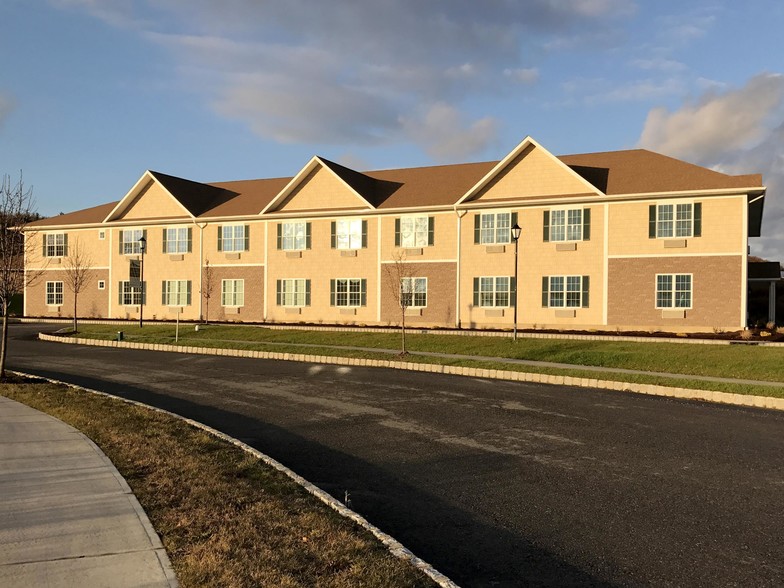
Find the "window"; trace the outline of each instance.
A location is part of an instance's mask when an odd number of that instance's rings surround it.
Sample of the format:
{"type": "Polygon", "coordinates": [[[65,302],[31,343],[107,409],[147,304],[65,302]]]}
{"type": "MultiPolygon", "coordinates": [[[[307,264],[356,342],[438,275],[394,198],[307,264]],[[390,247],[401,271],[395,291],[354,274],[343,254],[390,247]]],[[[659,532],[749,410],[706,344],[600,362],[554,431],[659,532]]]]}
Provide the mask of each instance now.
{"type": "Polygon", "coordinates": [[[428,246],[434,245],[434,217],[422,216],[407,216],[395,219],[395,247],[418,248],[428,246]]]}
{"type": "Polygon", "coordinates": [[[101,240],[105,240],[105,232],[104,230],[100,230],[98,234],[98,239],[101,240]]]}
{"type": "Polygon", "coordinates": [[[286,222],[277,224],[277,241],[278,249],[294,251],[299,250],[310,249],[311,241],[311,235],[310,222],[286,222]]]}
{"type": "Polygon", "coordinates": [[[222,306],[235,307],[239,307],[244,306],[244,279],[224,279],[222,282],[222,290],[221,296],[222,306]]]}
{"type": "Polygon", "coordinates": [[[346,307],[351,307],[366,306],[366,279],[334,279],[330,281],[330,300],[331,306],[346,307]]]}
{"type": "Polygon", "coordinates": [[[656,279],[656,308],[692,308],[692,274],[657,274],[656,279]]]}
{"type": "Polygon", "coordinates": [[[474,232],[474,242],[478,244],[505,244],[511,242],[511,227],[517,223],[517,213],[503,212],[505,213],[480,213],[475,215],[474,232]]]}
{"type": "Polygon", "coordinates": [[[163,253],[174,254],[191,252],[192,248],[192,228],[163,228],[163,253]]]}
{"type": "Polygon", "coordinates": [[[542,307],[565,308],[570,308],[589,307],[590,276],[544,276],[542,279],[542,307]]]}
{"type": "Polygon", "coordinates": [[[280,306],[295,307],[310,306],[310,280],[304,279],[283,279],[277,281],[277,303],[280,306]]]}
{"type": "Polygon", "coordinates": [[[175,306],[179,307],[186,306],[191,304],[191,280],[169,280],[162,282],[162,304],[166,306],[175,306]]]}
{"type": "Polygon", "coordinates": [[[359,219],[345,219],[331,222],[331,247],[336,249],[347,250],[358,249],[367,247],[367,221],[359,219]]]}
{"type": "Polygon", "coordinates": [[[125,229],[120,231],[120,238],[119,245],[120,253],[124,255],[139,255],[141,252],[141,244],[139,241],[143,236],[146,240],[146,231],[139,229],[125,229]]]}
{"type": "Polygon", "coordinates": [[[218,227],[218,252],[237,252],[249,250],[249,225],[224,225],[218,227]]]}
{"type": "Polygon", "coordinates": [[[119,304],[129,306],[142,304],[142,289],[144,289],[146,300],[146,282],[138,282],[134,285],[129,281],[121,281],[118,288],[119,296],[119,304]]]}
{"type": "Polygon", "coordinates": [[[506,307],[514,305],[514,300],[512,295],[515,290],[515,282],[514,278],[503,276],[505,277],[480,277],[474,278],[474,305],[481,307],[506,307]]]}
{"type": "Polygon", "coordinates": [[[701,236],[702,216],[702,203],[674,203],[670,204],[649,205],[649,238],[684,238],[701,236]]]}
{"type": "Polygon", "coordinates": [[[44,234],[44,248],[43,255],[46,257],[62,257],[67,255],[67,234],[63,233],[44,234]]]}
{"type": "Polygon", "coordinates": [[[99,290],[104,290],[105,288],[105,281],[103,280],[99,280],[97,285],[99,290]]]}
{"type": "Polygon", "coordinates": [[[561,241],[586,241],[590,239],[590,208],[579,209],[559,209],[544,211],[543,234],[543,238],[545,242],[550,241],[556,242],[561,241]]]}
{"type": "Polygon", "coordinates": [[[46,304],[48,305],[59,306],[63,304],[63,281],[48,281],[46,284],[46,304]]]}
{"type": "Polygon", "coordinates": [[[427,278],[411,278],[401,278],[401,285],[400,296],[401,306],[407,308],[411,307],[416,308],[427,306],[427,278]]]}

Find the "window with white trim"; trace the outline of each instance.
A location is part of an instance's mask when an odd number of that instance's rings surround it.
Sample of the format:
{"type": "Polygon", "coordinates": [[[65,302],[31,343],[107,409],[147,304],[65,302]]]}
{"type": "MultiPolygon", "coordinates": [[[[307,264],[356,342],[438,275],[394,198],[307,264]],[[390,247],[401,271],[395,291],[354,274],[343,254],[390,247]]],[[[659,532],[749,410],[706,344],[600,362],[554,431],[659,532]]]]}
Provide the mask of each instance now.
{"type": "Polygon", "coordinates": [[[104,290],[105,288],[105,281],[103,280],[99,280],[97,284],[99,290],[104,290]]]}
{"type": "Polygon", "coordinates": [[[517,215],[509,212],[502,212],[498,213],[482,213],[477,215],[478,221],[479,238],[478,243],[483,244],[505,244],[511,242],[511,228],[514,223],[512,220],[517,215]]]}
{"type": "Polygon", "coordinates": [[[162,282],[162,304],[165,306],[170,306],[181,307],[191,305],[191,280],[168,280],[162,282]]]}
{"type": "Polygon", "coordinates": [[[565,208],[563,209],[553,209],[544,211],[544,241],[562,242],[567,241],[581,241],[590,239],[590,208],[565,208]]]}
{"type": "Polygon", "coordinates": [[[277,305],[287,307],[299,307],[310,306],[310,279],[282,279],[277,281],[276,296],[277,305]]]}
{"type": "Polygon", "coordinates": [[[341,219],[333,222],[332,228],[333,232],[332,247],[338,249],[345,250],[360,249],[366,245],[366,225],[362,219],[341,219]]]}
{"type": "Polygon", "coordinates": [[[514,305],[513,295],[515,287],[515,283],[514,278],[506,276],[484,276],[474,278],[474,305],[481,307],[508,307],[514,305]]]}
{"type": "Polygon", "coordinates": [[[396,220],[396,246],[407,248],[422,248],[433,244],[433,217],[429,217],[424,215],[404,216],[396,220]]]}
{"type": "Polygon", "coordinates": [[[427,306],[427,278],[421,277],[407,277],[401,279],[400,298],[401,306],[405,308],[422,308],[427,306]]]}
{"type": "Polygon", "coordinates": [[[221,300],[222,306],[229,307],[240,307],[244,306],[244,279],[222,279],[221,296],[221,300]]]}
{"type": "Polygon", "coordinates": [[[178,228],[163,228],[163,253],[174,254],[183,253],[187,253],[191,251],[191,228],[187,227],[182,227],[178,228]]]}
{"type": "Polygon", "coordinates": [[[46,304],[50,306],[59,306],[63,304],[63,281],[46,281],[46,304]]]}
{"type": "Polygon", "coordinates": [[[649,238],[685,238],[701,236],[702,216],[702,208],[701,203],[683,202],[675,202],[673,203],[650,205],[649,210],[649,238]]]}
{"type": "Polygon", "coordinates": [[[355,278],[334,279],[330,281],[330,298],[331,306],[346,307],[353,307],[366,306],[367,279],[355,278]]]}
{"type": "Polygon", "coordinates": [[[63,257],[67,255],[67,243],[68,241],[66,233],[50,233],[44,235],[44,257],[63,257]]]}
{"type": "Polygon", "coordinates": [[[139,255],[141,252],[141,244],[139,240],[143,237],[145,233],[143,229],[124,229],[120,231],[120,250],[123,255],[139,255]]]}
{"type": "Polygon", "coordinates": [[[223,225],[218,227],[218,251],[229,252],[240,252],[249,250],[249,225],[223,225]]]}
{"type": "Polygon", "coordinates": [[[142,289],[146,290],[146,281],[141,283],[137,281],[135,285],[130,281],[121,281],[118,288],[119,296],[119,304],[126,306],[137,306],[141,304],[142,300],[142,289]]]}
{"type": "Polygon", "coordinates": [[[692,307],[692,274],[656,274],[656,309],[682,308],[687,309],[692,307]]]}
{"type": "Polygon", "coordinates": [[[98,239],[101,240],[105,240],[105,232],[104,230],[100,230],[98,234],[98,239]]]}
{"type": "Polygon", "coordinates": [[[290,251],[310,249],[310,223],[302,221],[300,222],[283,222],[278,224],[278,233],[277,237],[278,245],[278,249],[290,251]]]}
{"type": "Polygon", "coordinates": [[[590,276],[543,276],[542,281],[542,306],[556,308],[570,308],[589,307],[590,276]]]}

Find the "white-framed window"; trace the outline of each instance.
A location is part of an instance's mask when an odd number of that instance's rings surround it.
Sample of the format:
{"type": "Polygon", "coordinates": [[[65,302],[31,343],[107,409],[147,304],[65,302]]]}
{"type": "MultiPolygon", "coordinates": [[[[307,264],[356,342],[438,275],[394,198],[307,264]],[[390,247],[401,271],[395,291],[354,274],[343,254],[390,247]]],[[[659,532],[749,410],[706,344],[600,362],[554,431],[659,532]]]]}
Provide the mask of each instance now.
{"type": "Polygon", "coordinates": [[[101,240],[105,240],[105,230],[100,230],[98,233],[98,239],[101,240]]]}
{"type": "Polygon", "coordinates": [[[542,306],[556,308],[570,308],[589,307],[590,276],[577,276],[543,276],[542,281],[542,306]]]}
{"type": "Polygon", "coordinates": [[[249,225],[223,225],[218,227],[218,251],[229,252],[249,251],[249,225]]]}
{"type": "Polygon", "coordinates": [[[474,217],[474,243],[491,245],[494,244],[503,244],[510,243],[512,239],[511,234],[511,227],[517,223],[517,212],[495,212],[493,213],[477,213],[474,217]]]}
{"type": "Polygon", "coordinates": [[[59,306],[63,304],[63,281],[46,281],[46,304],[50,306],[59,306]]]}
{"type": "Polygon", "coordinates": [[[126,306],[139,306],[142,302],[142,289],[146,290],[146,282],[138,282],[134,284],[130,281],[121,281],[118,288],[119,304],[126,306]]]}
{"type": "Polygon", "coordinates": [[[141,252],[141,246],[140,239],[144,236],[146,240],[145,230],[141,229],[124,229],[120,231],[120,252],[124,255],[139,255],[141,252]]]}
{"type": "Polygon", "coordinates": [[[310,223],[302,221],[290,222],[283,222],[278,224],[278,233],[277,237],[278,245],[278,249],[290,251],[310,249],[310,223]]]}
{"type": "Polygon", "coordinates": [[[63,257],[67,255],[67,251],[68,237],[66,233],[50,233],[44,235],[44,249],[43,253],[45,257],[63,257]]]}
{"type": "Polygon", "coordinates": [[[222,279],[221,296],[221,300],[222,306],[231,307],[240,307],[244,306],[244,279],[222,279]]]}
{"type": "Polygon", "coordinates": [[[515,282],[514,278],[506,276],[483,276],[474,278],[474,305],[481,307],[508,307],[514,304],[512,295],[514,291],[515,282]]]}
{"type": "Polygon", "coordinates": [[[332,228],[331,243],[333,248],[344,250],[360,249],[366,246],[367,240],[367,223],[361,219],[341,219],[332,222],[332,228]]]}
{"type": "Polygon", "coordinates": [[[97,284],[98,289],[100,290],[104,290],[105,288],[105,281],[103,280],[99,280],[97,284]]]}
{"type": "Polygon", "coordinates": [[[556,242],[589,240],[590,236],[590,208],[564,208],[562,209],[552,209],[548,211],[544,211],[544,240],[556,242]]]}
{"type": "Polygon", "coordinates": [[[692,300],[693,294],[692,285],[693,279],[692,274],[656,274],[656,309],[680,308],[687,309],[692,308],[692,300]]]}
{"type": "Polygon", "coordinates": [[[366,306],[367,280],[358,278],[343,278],[330,280],[330,296],[331,306],[346,307],[353,307],[366,306]]]}
{"type": "Polygon", "coordinates": [[[395,242],[395,246],[406,248],[420,248],[433,245],[434,241],[434,217],[430,217],[423,215],[409,215],[396,219],[395,242]]]}
{"type": "Polygon", "coordinates": [[[702,216],[702,208],[701,203],[685,202],[672,202],[672,203],[649,205],[649,238],[688,238],[701,236],[702,216]]]}
{"type": "Polygon", "coordinates": [[[192,229],[188,227],[181,227],[177,228],[163,228],[163,253],[172,254],[187,253],[191,251],[192,244],[192,229]]]}
{"type": "Polygon", "coordinates": [[[310,305],[310,279],[282,279],[277,281],[276,300],[278,305],[288,307],[301,307],[310,305]]]}
{"type": "Polygon", "coordinates": [[[165,306],[170,306],[181,307],[191,305],[191,280],[166,280],[162,282],[162,304],[165,306]]]}
{"type": "Polygon", "coordinates": [[[427,306],[427,278],[423,277],[407,277],[401,279],[400,298],[401,306],[407,308],[422,308],[427,306]]]}

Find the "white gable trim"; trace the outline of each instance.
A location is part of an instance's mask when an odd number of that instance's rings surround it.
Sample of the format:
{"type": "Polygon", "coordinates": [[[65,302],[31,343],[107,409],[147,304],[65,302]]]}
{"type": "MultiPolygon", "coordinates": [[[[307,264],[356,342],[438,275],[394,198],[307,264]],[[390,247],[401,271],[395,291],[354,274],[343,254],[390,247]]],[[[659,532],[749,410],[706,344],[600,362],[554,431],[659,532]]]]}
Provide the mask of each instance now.
{"type": "Polygon", "coordinates": [[[304,180],[311,172],[319,166],[329,171],[333,176],[370,209],[375,209],[374,206],[348,184],[323,161],[318,156],[314,156],[282,190],[268,204],[259,214],[262,215],[272,210],[286,199],[304,180]]]}
{"type": "Polygon", "coordinates": [[[530,146],[541,150],[546,156],[567,173],[582,183],[586,188],[588,192],[601,196],[605,196],[602,192],[543,147],[531,137],[528,136],[519,144],[464,195],[455,203],[455,208],[474,197],[477,193],[485,187],[519,155],[530,146]]]}
{"type": "Polygon", "coordinates": [[[127,211],[134,200],[145,186],[150,182],[154,182],[182,209],[186,216],[190,217],[191,219],[195,218],[180,201],[169,192],[150,170],[146,170],[141,177],[131,189],[118,203],[102,222],[105,223],[115,220],[121,215],[127,211]]]}

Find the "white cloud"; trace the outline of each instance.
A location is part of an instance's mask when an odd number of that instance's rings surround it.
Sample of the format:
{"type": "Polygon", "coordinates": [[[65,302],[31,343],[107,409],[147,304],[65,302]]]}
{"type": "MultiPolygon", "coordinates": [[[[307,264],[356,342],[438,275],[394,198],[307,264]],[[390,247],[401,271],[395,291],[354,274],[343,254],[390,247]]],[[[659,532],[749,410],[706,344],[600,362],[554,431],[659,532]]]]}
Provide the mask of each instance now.
{"type": "Polygon", "coordinates": [[[744,87],[720,93],[712,89],[695,102],[687,102],[678,110],[671,112],[663,108],[654,108],[649,113],[639,141],[640,146],[732,174],[761,173],[768,189],[763,224],[763,238],[752,240],[753,252],[763,257],[784,260],[784,233],[781,228],[784,224],[784,76],[777,74],[760,74],[750,79],[744,87]]]}
{"type": "Polygon", "coordinates": [[[538,81],[539,77],[539,70],[536,68],[524,68],[510,69],[508,68],[503,71],[504,76],[519,83],[526,84],[532,84],[538,81]]]}

